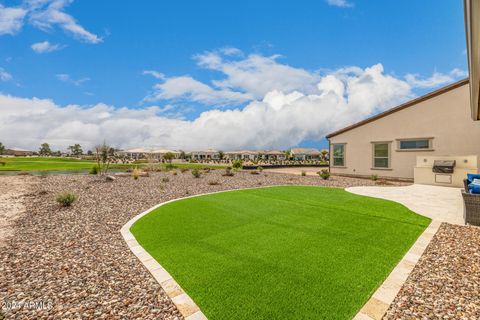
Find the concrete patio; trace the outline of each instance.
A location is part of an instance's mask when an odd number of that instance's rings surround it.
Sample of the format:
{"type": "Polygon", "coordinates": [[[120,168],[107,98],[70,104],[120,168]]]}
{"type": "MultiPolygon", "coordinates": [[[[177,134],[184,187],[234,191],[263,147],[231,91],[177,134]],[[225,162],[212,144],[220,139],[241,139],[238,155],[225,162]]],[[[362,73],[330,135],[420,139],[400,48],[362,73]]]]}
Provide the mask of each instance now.
{"type": "Polygon", "coordinates": [[[428,217],[433,220],[455,224],[464,225],[463,210],[464,212],[463,202],[460,188],[445,187],[437,186],[413,184],[413,185],[397,187],[376,187],[378,186],[353,187],[344,189],[349,192],[361,195],[385,199],[401,203],[411,210],[417,213],[428,217]]]}

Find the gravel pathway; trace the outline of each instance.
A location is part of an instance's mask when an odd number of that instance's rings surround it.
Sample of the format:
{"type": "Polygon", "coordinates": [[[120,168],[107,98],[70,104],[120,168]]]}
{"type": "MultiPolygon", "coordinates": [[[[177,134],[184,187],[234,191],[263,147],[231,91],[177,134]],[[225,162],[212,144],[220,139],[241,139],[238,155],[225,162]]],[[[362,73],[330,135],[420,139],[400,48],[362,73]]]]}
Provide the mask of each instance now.
{"type": "MultiPolygon", "coordinates": [[[[313,176],[297,176],[269,173],[254,175],[247,172],[237,172],[234,177],[222,177],[223,170],[213,170],[202,174],[201,178],[195,179],[190,172],[161,172],[135,180],[130,177],[117,178],[114,182],[107,182],[88,175],[74,175],[39,177],[15,177],[32,181],[30,194],[22,198],[27,213],[14,221],[14,236],[7,239],[5,249],[0,251],[0,300],[3,312],[7,318],[22,319],[72,319],[84,318],[107,319],[180,319],[181,315],[156,282],[129,250],[123,240],[119,230],[132,217],[160,202],[188,195],[230,189],[270,185],[298,184],[343,187],[375,184],[370,180],[334,177],[327,181],[313,176]],[[61,208],[55,201],[55,194],[70,190],[80,198],[71,208],[61,208]]],[[[2,183],[10,183],[7,178],[3,177],[2,183]]]]}
{"type": "Polygon", "coordinates": [[[387,312],[384,319],[468,319],[475,320],[480,319],[480,228],[454,225],[444,223],[442,225],[387,312]]]}
{"type": "Polygon", "coordinates": [[[22,200],[29,192],[36,180],[29,177],[17,177],[13,176],[11,177],[0,177],[0,248],[3,248],[6,244],[5,240],[13,235],[13,224],[15,220],[19,218],[21,214],[25,213],[26,208],[24,202],[22,200]]]}

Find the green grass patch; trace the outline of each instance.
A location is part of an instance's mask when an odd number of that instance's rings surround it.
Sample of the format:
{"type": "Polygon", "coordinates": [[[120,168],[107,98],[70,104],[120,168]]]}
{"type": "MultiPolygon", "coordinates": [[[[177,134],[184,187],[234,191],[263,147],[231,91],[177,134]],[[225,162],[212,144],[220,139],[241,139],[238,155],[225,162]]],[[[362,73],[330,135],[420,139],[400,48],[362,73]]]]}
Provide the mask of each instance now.
{"type": "MultiPolygon", "coordinates": [[[[92,160],[81,160],[72,158],[54,157],[5,157],[0,160],[6,164],[0,167],[0,171],[72,171],[89,170],[97,163],[92,160]]],[[[114,164],[109,167],[113,169],[128,169],[132,165],[118,164],[114,164]]]]}
{"type": "Polygon", "coordinates": [[[288,186],[226,192],[176,201],[160,207],[136,222],[131,229],[138,241],[161,265],[165,267],[199,306],[209,319],[351,319],[380,285],[431,221],[394,202],[355,195],[335,188],[288,186]]]}
{"type": "MultiPolygon", "coordinates": [[[[86,171],[86,172],[90,171],[92,167],[96,165],[96,161],[61,157],[1,157],[0,162],[5,163],[0,165],[0,171],[86,171]]],[[[223,166],[209,165],[193,163],[174,163],[174,167],[179,169],[183,168],[192,169],[196,168],[201,169],[205,168],[216,169],[226,168],[223,166]]],[[[143,168],[147,163],[143,162],[138,164],[111,164],[109,168],[112,169],[130,169],[134,167],[143,168]]],[[[159,168],[164,169],[166,168],[167,164],[161,163],[163,164],[158,164],[159,168]]]]}

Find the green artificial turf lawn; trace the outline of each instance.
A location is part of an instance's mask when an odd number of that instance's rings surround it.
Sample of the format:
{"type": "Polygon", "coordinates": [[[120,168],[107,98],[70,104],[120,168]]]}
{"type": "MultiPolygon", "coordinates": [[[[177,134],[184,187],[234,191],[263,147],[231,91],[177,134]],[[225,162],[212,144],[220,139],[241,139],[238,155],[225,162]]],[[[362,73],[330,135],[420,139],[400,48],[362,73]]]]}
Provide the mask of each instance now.
{"type": "Polygon", "coordinates": [[[179,200],[160,207],[138,220],[131,229],[138,242],[167,270],[193,299],[209,319],[351,319],[369,298],[428,225],[431,219],[417,215],[400,204],[384,200],[355,195],[336,188],[289,186],[234,191],[179,200]]]}

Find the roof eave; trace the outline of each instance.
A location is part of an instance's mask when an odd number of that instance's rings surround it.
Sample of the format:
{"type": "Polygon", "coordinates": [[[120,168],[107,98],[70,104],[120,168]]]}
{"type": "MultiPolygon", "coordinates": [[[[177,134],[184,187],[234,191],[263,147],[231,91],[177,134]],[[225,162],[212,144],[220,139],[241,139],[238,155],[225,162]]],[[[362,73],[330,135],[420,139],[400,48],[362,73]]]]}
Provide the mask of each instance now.
{"type": "Polygon", "coordinates": [[[465,25],[466,35],[466,41],[468,64],[469,72],[470,88],[471,110],[472,119],[476,121],[480,120],[480,2],[476,0],[464,0],[465,25]]]}

